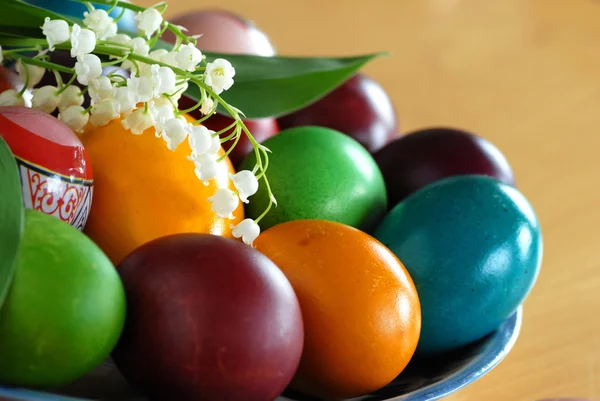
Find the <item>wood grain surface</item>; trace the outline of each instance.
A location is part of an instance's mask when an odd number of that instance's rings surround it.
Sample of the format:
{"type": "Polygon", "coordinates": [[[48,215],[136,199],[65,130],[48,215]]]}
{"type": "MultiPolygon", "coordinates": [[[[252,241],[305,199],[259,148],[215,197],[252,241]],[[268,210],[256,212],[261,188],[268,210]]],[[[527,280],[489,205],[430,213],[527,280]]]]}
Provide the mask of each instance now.
{"type": "MultiPolygon", "coordinates": [[[[268,35],[281,55],[352,55],[386,50],[392,53],[391,57],[378,60],[363,70],[388,90],[397,109],[403,132],[434,125],[448,125],[470,130],[489,139],[503,151],[512,164],[520,189],[532,203],[541,221],[545,245],[543,267],[535,288],[526,302],[522,333],[514,350],[502,364],[482,379],[446,399],[453,401],[529,401],[557,397],[578,397],[600,399],[600,234],[598,230],[600,223],[600,1],[584,0],[236,0],[169,0],[168,16],[173,16],[195,9],[224,8],[249,18],[268,35]]],[[[152,5],[152,0],[136,0],[137,4],[152,5]]]]}

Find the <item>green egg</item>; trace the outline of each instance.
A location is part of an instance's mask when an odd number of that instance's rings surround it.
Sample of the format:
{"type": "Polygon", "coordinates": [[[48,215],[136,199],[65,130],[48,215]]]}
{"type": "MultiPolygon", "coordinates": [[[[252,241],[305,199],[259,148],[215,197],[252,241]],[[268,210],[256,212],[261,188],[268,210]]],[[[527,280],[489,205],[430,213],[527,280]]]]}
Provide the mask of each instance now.
{"type": "Polygon", "coordinates": [[[43,213],[27,209],[25,213],[25,230],[18,253],[15,275],[5,303],[0,311],[0,384],[40,388],[64,385],[80,377],[94,368],[107,358],[117,342],[123,327],[125,316],[125,296],[123,287],[117,272],[105,254],[86,236],[70,225],[43,213]]]}
{"type": "MultiPolygon", "coordinates": [[[[262,143],[270,149],[267,176],[278,203],[260,222],[262,230],[284,222],[302,219],[318,219],[339,222],[368,232],[374,229],[385,213],[387,206],[387,197],[383,176],[372,156],[355,140],[337,131],[323,127],[303,126],[285,130],[262,143]]],[[[268,192],[262,180],[258,192],[250,198],[245,208],[246,217],[255,219],[260,216],[268,205],[269,199],[268,192]]],[[[252,170],[256,162],[254,151],[242,162],[240,169],[252,170]]]]}

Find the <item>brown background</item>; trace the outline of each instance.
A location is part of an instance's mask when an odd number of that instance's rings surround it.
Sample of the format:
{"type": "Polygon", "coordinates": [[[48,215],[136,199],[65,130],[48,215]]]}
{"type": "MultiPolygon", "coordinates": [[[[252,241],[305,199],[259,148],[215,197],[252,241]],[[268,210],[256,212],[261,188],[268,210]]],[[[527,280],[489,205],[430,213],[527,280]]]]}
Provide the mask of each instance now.
{"type": "MultiPolygon", "coordinates": [[[[200,8],[224,7],[251,19],[269,35],[281,55],[350,55],[390,50],[391,58],[378,60],[363,70],[386,88],[395,103],[404,132],[432,125],[451,125],[476,132],[494,142],[509,159],[517,177],[519,188],[531,201],[541,221],[545,242],[544,264],[537,284],[526,303],[523,330],[515,349],[500,366],[476,383],[448,398],[455,401],[525,401],[562,396],[600,398],[600,265],[598,253],[600,249],[600,62],[600,1],[583,0],[251,0],[169,0],[168,16],[200,8]]],[[[153,1],[135,0],[140,5],[152,5],[153,1]]]]}

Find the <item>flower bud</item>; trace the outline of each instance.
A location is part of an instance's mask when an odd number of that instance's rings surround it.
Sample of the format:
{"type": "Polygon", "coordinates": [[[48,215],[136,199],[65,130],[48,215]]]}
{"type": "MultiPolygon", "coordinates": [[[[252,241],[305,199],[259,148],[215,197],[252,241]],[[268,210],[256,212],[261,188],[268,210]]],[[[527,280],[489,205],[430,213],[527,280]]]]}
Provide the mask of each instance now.
{"type": "Polygon", "coordinates": [[[33,90],[32,107],[33,108],[40,110],[46,113],[51,114],[58,106],[60,102],[61,95],[57,95],[58,88],[54,86],[47,85],[42,87],[38,89],[33,90]]]}
{"type": "Polygon", "coordinates": [[[151,113],[146,111],[144,107],[141,107],[126,116],[122,121],[122,125],[126,130],[130,130],[133,134],[140,135],[146,130],[150,128],[154,125],[154,119],[151,113]]]}
{"type": "Polygon", "coordinates": [[[13,89],[10,89],[0,93],[0,106],[24,106],[25,102],[24,98],[19,94],[19,92],[13,89]]]}
{"type": "Polygon", "coordinates": [[[89,120],[89,113],[87,113],[83,107],[79,106],[70,106],[64,110],[59,113],[58,118],[71,128],[74,132],[78,133],[82,132],[84,128],[87,124],[89,120]]]}
{"type": "Polygon", "coordinates": [[[79,87],[75,85],[69,85],[62,93],[60,97],[60,101],[58,105],[59,110],[62,111],[67,108],[71,106],[82,106],[84,99],[84,97],[79,87]]]}
{"type": "Polygon", "coordinates": [[[16,64],[16,70],[19,75],[19,78],[22,83],[26,83],[27,75],[26,68],[29,74],[28,88],[32,88],[38,85],[47,71],[44,68],[28,64],[23,64],[19,58],[16,64]]]}

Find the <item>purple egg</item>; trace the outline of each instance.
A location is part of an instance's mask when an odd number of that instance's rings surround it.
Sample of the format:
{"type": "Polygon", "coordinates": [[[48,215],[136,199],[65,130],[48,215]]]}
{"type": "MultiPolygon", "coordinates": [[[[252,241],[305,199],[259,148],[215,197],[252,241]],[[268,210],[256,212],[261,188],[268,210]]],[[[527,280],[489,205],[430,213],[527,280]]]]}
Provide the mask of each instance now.
{"type": "Polygon", "coordinates": [[[514,186],[515,182],[512,170],[506,158],[492,143],[481,137],[461,130],[449,128],[431,128],[413,132],[391,142],[377,152],[374,156],[384,176],[388,196],[389,208],[393,208],[397,204],[413,193],[429,184],[447,177],[459,175],[484,175],[493,177],[506,184],[514,186]]]}

